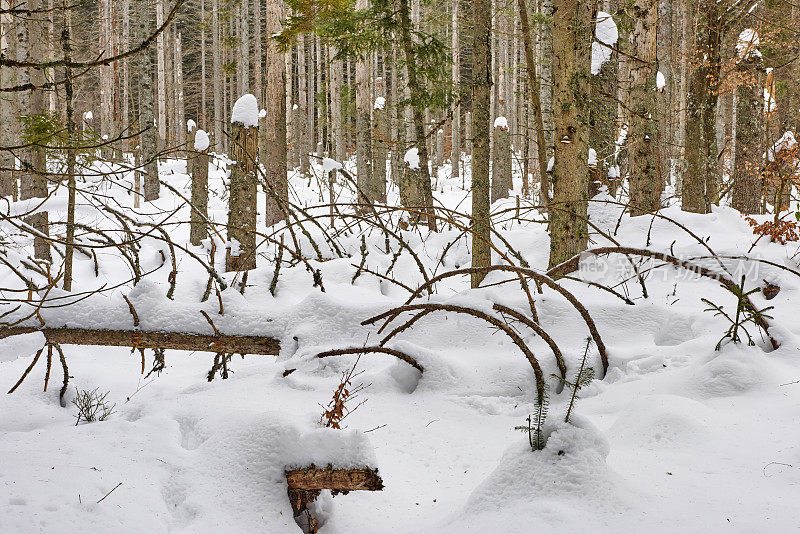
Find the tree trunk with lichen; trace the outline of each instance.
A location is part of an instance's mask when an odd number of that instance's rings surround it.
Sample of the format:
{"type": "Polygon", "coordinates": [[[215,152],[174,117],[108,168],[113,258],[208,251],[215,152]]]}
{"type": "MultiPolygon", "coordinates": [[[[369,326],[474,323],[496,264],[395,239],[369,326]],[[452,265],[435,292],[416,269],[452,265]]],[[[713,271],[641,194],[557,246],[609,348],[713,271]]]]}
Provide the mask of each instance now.
{"type": "MultiPolygon", "coordinates": [[[[490,181],[489,170],[490,156],[489,131],[491,96],[491,0],[473,0],[473,19],[472,50],[473,54],[472,107],[472,121],[468,123],[468,133],[472,148],[472,268],[483,268],[491,265],[490,218],[490,181]]],[[[485,276],[485,272],[474,272],[471,276],[471,284],[473,288],[478,287],[485,276]]]]}
{"type": "Polygon", "coordinates": [[[736,89],[737,95],[735,145],[735,162],[733,168],[732,207],[746,214],[761,214],[763,188],[761,172],[763,165],[763,142],[764,120],[763,105],[764,69],[761,57],[754,54],[747,58],[740,60],[737,66],[737,74],[741,81],[736,89]]]}
{"type": "Polygon", "coordinates": [[[552,177],[553,197],[549,212],[550,218],[550,268],[587,249],[588,237],[587,216],[589,175],[587,161],[588,156],[589,114],[589,103],[590,49],[593,22],[596,14],[596,3],[588,0],[560,0],[555,3],[553,32],[554,52],[553,58],[555,151],[552,177]]]}
{"type": "Polygon", "coordinates": [[[255,165],[258,142],[258,127],[246,127],[240,123],[234,123],[232,127],[232,157],[235,162],[231,168],[228,225],[228,246],[226,258],[226,271],[246,271],[256,268],[256,236],[257,198],[257,182],[255,165]]]}
{"type": "Polygon", "coordinates": [[[630,129],[627,140],[629,159],[631,213],[635,216],[657,211],[661,206],[661,196],[663,189],[663,182],[658,154],[659,142],[659,123],[656,84],[657,73],[656,52],[658,13],[658,0],[636,0],[632,13],[634,24],[631,40],[637,61],[632,62],[629,72],[631,86],[629,99],[630,117],[630,129]]]}

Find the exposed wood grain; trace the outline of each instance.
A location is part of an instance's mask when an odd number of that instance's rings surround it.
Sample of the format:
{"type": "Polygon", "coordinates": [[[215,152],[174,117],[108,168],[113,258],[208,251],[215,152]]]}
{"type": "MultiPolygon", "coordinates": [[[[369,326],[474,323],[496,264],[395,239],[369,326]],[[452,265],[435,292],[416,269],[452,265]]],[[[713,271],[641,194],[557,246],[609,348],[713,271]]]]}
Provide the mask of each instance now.
{"type": "Polygon", "coordinates": [[[377,471],[370,468],[354,469],[323,469],[311,467],[309,468],[286,471],[286,477],[290,490],[318,490],[327,489],[339,491],[353,491],[357,490],[378,491],[383,489],[383,482],[377,471]]]}

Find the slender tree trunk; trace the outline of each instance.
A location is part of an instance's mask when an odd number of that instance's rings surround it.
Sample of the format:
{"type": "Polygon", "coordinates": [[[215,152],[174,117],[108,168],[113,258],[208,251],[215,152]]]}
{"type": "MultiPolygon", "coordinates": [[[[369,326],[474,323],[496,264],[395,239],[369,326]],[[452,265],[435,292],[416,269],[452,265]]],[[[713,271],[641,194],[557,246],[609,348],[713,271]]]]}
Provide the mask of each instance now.
{"type": "Polygon", "coordinates": [[[549,204],[550,192],[549,176],[546,171],[548,162],[545,135],[545,129],[541,99],[542,91],[537,74],[536,63],[531,32],[525,0],[518,0],[518,9],[520,16],[522,34],[524,42],[525,56],[531,108],[534,116],[534,126],[536,130],[536,140],[541,198],[541,203],[545,205],[549,204]]]}
{"type": "Polygon", "coordinates": [[[254,66],[255,94],[259,102],[264,102],[264,84],[263,69],[262,65],[264,56],[263,53],[262,14],[262,0],[251,0],[254,7],[254,30],[253,43],[254,47],[253,66],[254,66]]]}
{"type": "Polygon", "coordinates": [[[587,161],[588,156],[589,112],[585,103],[589,101],[590,49],[592,26],[596,13],[596,3],[588,0],[556,0],[553,36],[554,46],[554,120],[556,145],[552,179],[554,190],[553,200],[550,211],[550,267],[555,266],[586,249],[588,237],[587,218],[587,200],[589,179],[587,161]]]}
{"type": "MultiPolygon", "coordinates": [[[[0,96],[0,196],[13,197],[16,189],[14,167],[15,169],[15,160],[13,152],[4,147],[11,147],[17,145],[19,141],[18,98],[17,93],[2,92],[0,96]]],[[[4,56],[16,58],[15,36],[12,32],[13,17],[9,14],[1,14],[0,19],[0,47],[4,56]]],[[[17,85],[17,69],[9,67],[0,67],[0,84],[4,87],[11,87],[17,85]]],[[[14,0],[0,0],[0,6],[4,9],[10,9],[14,0]]]]}
{"type": "MultiPolygon", "coordinates": [[[[265,115],[262,120],[259,134],[260,160],[263,166],[265,175],[266,199],[265,214],[267,227],[287,218],[288,187],[287,175],[286,85],[284,55],[278,50],[277,45],[273,40],[268,40],[265,54],[265,64],[266,96],[264,102],[265,115]]],[[[282,21],[282,6],[280,0],[267,0],[265,8],[265,26],[267,35],[272,35],[280,32],[282,21]]]]}
{"type": "Polygon", "coordinates": [[[339,162],[343,161],[345,152],[342,126],[342,107],[341,92],[343,81],[343,64],[341,59],[334,59],[337,53],[335,48],[331,47],[328,54],[331,58],[330,78],[331,122],[330,126],[331,130],[332,158],[339,162]]]}
{"type": "Polygon", "coordinates": [[[510,135],[507,118],[503,116],[497,119],[505,119],[504,121],[496,120],[493,128],[494,132],[492,177],[491,186],[491,201],[494,202],[499,199],[508,198],[509,194],[509,190],[512,186],[511,173],[512,167],[510,135]]]}
{"type": "MultiPolygon", "coordinates": [[[[373,204],[377,199],[377,192],[373,181],[371,119],[371,112],[372,104],[370,96],[371,83],[369,54],[356,63],[356,150],[357,180],[359,192],[359,204],[373,204]]],[[[357,0],[356,9],[363,10],[369,7],[369,0],[357,0]]]]}
{"type": "MultiPolygon", "coordinates": [[[[152,201],[158,199],[160,187],[156,157],[157,153],[157,139],[155,126],[152,77],[152,52],[148,49],[138,54],[138,69],[137,67],[139,102],[139,125],[143,131],[140,137],[141,163],[145,171],[144,190],[144,201],[152,201]]],[[[148,2],[135,2],[139,24],[139,42],[146,38],[153,30],[152,20],[150,16],[152,9],[148,2]]]]}
{"type": "MultiPolygon", "coordinates": [[[[158,131],[158,151],[166,146],[167,130],[167,112],[166,107],[167,103],[166,74],[166,65],[165,36],[163,32],[157,36],[157,80],[158,102],[158,115],[157,119],[158,131]]],[[[156,4],[156,27],[160,27],[163,23],[164,19],[164,0],[155,0],[156,4]]]]}
{"type": "Polygon", "coordinates": [[[212,58],[213,80],[214,118],[213,128],[214,138],[214,147],[217,152],[222,151],[222,140],[224,136],[223,100],[224,86],[224,80],[222,75],[221,56],[220,30],[219,17],[219,4],[220,0],[212,0],[212,58]]]}
{"type": "Polygon", "coordinates": [[[385,81],[382,77],[375,78],[375,102],[373,106],[373,148],[372,152],[373,160],[372,170],[373,176],[373,192],[375,196],[374,200],[382,203],[386,203],[386,178],[389,133],[387,115],[385,81]]]}
{"type": "MultiPolygon", "coordinates": [[[[44,147],[52,142],[47,138],[34,138],[30,139],[35,145],[21,152],[22,168],[20,183],[20,199],[39,198],[46,198],[48,193],[48,184],[46,164],[47,153],[44,147]]],[[[17,59],[23,61],[39,61],[43,58],[46,43],[44,23],[40,17],[29,17],[17,23],[17,59]]],[[[35,257],[47,261],[51,260],[48,240],[44,236],[49,235],[49,219],[47,211],[42,211],[25,218],[25,222],[34,228],[37,233],[34,240],[35,257]]],[[[21,92],[21,111],[29,116],[41,115],[47,111],[43,89],[21,92]]],[[[20,84],[30,83],[40,87],[45,81],[44,72],[40,69],[25,69],[18,71],[18,80],[20,84]]],[[[21,5],[23,9],[40,10],[45,6],[40,0],[28,0],[21,5]]]]}
{"type": "Polygon", "coordinates": [[[249,25],[250,17],[248,0],[241,0],[240,9],[240,16],[239,20],[241,33],[240,34],[240,52],[238,66],[240,83],[239,88],[239,96],[250,93],[250,38],[249,25]]]}
{"type": "Polygon", "coordinates": [[[183,66],[183,60],[182,39],[181,32],[176,31],[174,42],[175,46],[173,72],[174,72],[175,95],[175,116],[177,124],[177,141],[179,146],[185,149],[187,144],[187,128],[184,101],[183,66]]]}
{"type": "Polygon", "coordinates": [[[658,0],[636,0],[632,14],[635,24],[631,39],[637,61],[633,62],[629,71],[631,86],[629,101],[631,117],[629,134],[627,140],[628,151],[630,156],[630,187],[631,213],[635,216],[657,211],[661,206],[661,197],[663,186],[658,150],[659,146],[659,119],[656,99],[658,94],[656,89],[657,63],[656,50],[658,23],[658,0]]]}
{"type": "MultiPolygon", "coordinates": [[[[451,47],[452,59],[453,63],[452,68],[452,77],[455,91],[458,97],[461,90],[460,57],[460,41],[459,6],[460,0],[453,0],[451,9],[452,13],[451,47]]],[[[458,179],[461,174],[460,166],[461,162],[461,106],[458,102],[453,109],[451,139],[451,178],[458,179]]]]}
{"type": "MultiPolygon", "coordinates": [[[[472,118],[468,136],[472,146],[472,267],[478,268],[491,266],[490,215],[490,192],[489,169],[490,151],[489,140],[490,134],[489,129],[491,98],[491,0],[473,0],[473,24],[472,47],[473,56],[472,77],[472,118]]],[[[473,288],[477,287],[486,275],[482,271],[471,274],[471,284],[473,288]]]]}
{"type": "Polygon", "coordinates": [[[553,26],[554,12],[554,0],[542,0],[542,13],[548,21],[541,25],[541,42],[542,48],[541,61],[541,81],[540,88],[542,115],[547,159],[543,162],[546,170],[550,155],[552,157],[555,144],[554,137],[555,133],[554,118],[554,83],[553,78],[554,46],[553,26]]]}
{"type": "MultiPolygon", "coordinates": [[[[68,196],[65,255],[64,260],[64,276],[63,287],[65,291],[71,291],[73,279],[73,264],[75,233],[76,181],[75,171],[76,165],[76,153],[73,147],[76,142],[76,125],[74,119],[74,91],[71,67],[64,67],[64,86],[66,106],[66,121],[67,139],[66,168],[68,196]]],[[[61,37],[63,56],[66,63],[72,60],[71,48],[71,11],[65,7],[68,0],[62,0],[62,8],[64,8],[64,25],[61,37]]]]}

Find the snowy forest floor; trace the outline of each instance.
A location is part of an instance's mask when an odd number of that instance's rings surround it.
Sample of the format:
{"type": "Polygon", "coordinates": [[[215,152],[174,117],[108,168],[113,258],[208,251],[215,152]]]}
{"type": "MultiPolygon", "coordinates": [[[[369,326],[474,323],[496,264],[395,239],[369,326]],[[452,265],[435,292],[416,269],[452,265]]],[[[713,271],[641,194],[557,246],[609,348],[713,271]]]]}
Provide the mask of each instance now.
{"type": "MultiPolygon", "coordinates": [[[[276,336],[282,343],[281,355],[233,357],[230,379],[206,382],[213,354],[167,351],[165,371],[144,380],[139,356],[126,349],[64,346],[72,378],[68,400],[77,388],[108,392],[116,411],[107,421],[75,426],[75,406],[59,407],[60,367],[55,364],[48,393],[42,392],[42,363],[13,395],[0,395],[0,532],[299,532],[286,493],[284,467],[309,461],[339,465],[376,462],[385,490],[319,498],[320,533],[525,532],[788,532],[800,525],[800,382],[800,277],[767,264],[746,265],[749,288],[768,280],[782,289],[773,301],[754,294],[757,307],[774,306],[771,332],[783,345],[772,351],[751,326],[758,346],[726,345],[714,351],[728,324],[705,309],[701,296],[735,311],[735,298],[713,281],[652,262],[645,262],[647,299],[635,279],[617,287],[636,303],[632,306],[608,293],[576,281],[562,281],[589,309],[609,351],[610,368],[603,380],[596,347],[589,354],[599,377],[580,394],[571,426],[562,425],[569,392],[556,393],[555,362],[545,341],[518,327],[551,382],[549,420],[556,427],[544,451],[531,452],[526,434],[515,429],[533,412],[536,389],[530,364],[508,338],[476,319],[439,312],[427,316],[388,344],[418,358],[424,374],[385,354],[364,354],[358,364],[365,403],[346,419],[347,431],[317,431],[320,415],[355,356],[314,359],[321,350],[375,344],[381,336],[360,321],[405,302],[408,291],[364,272],[352,283],[360,259],[361,235],[366,235],[368,269],[385,273],[398,247],[386,254],[383,234],[364,225],[338,240],[352,257],[338,258],[325,249],[322,262],[305,242],[305,254],[322,275],[325,293],[314,287],[304,264],[281,269],[275,298],[267,291],[274,271],[275,246],[265,245],[243,296],[234,286],[222,292],[224,316],[215,297],[200,303],[209,274],[180,251],[175,300],[166,300],[169,267],[160,268],[163,242],[144,241],[140,252],[143,271],[156,270],[137,284],[94,295],[71,306],[42,310],[48,325],[132,328],[132,318],[121,295],[128,295],[145,327],[209,333],[208,323],[198,310],[206,310],[222,332],[276,336]]],[[[596,201],[590,205],[591,220],[625,245],[673,253],[685,259],[709,254],[696,240],[669,220],[623,216],[617,228],[621,207],[596,201]]],[[[723,207],[707,215],[687,214],[672,206],[662,212],[697,233],[719,256],[746,254],[756,237],[739,213],[723,207]]],[[[534,295],[541,324],[563,350],[570,380],[580,364],[588,330],[576,311],[553,290],[534,295]]],[[[439,259],[460,231],[446,224],[439,234],[410,230],[403,234],[430,274],[469,265],[469,239],[460,239],[439,259]]],[[[527,300],[516,282],[470,291],[468,276],[440,282],[430,300],[488,310],[497,302],[526,312],[527,300]]],[[[494,226],[534,269],[546,270],[549,244],[546,229],[523,205],[522,220],[498,215],[494,226]]],[[[40,333],[0,340],[0,392],[9,391],[43,343],[40,333]]],[[[117,253],[100,255],[98,275],[90,258],[76,255],[76,292],[127,281],[131,272],[117,253]]],[[[611,286],[628,275],[625,257],[586,258],[579,275],[611,286]]],[[[468,210],[470,197],[444,167],[436,184],[436,200],[449,209],[468,210]]],[[[162,199],[139,212],[147,220],[189,220],[180,198],[162,188],[162,199]]],[[[798,243],[781,245],[762,239],[750,254],[798,270],[798,243]]],[[[324,203],[327,191],[319,180],[292,176],[293,201],[306,205],[324,203]]],[[[224,224],[226,213],[222,170],[211,170],[209,216],[224,224]]],[[[161,166],[161,179],[185,194],[190,188],[183,161],[172,160],[161,166]]],[[[412,256],[402,254],[392,275],[414,289],[424,281],[412,256]]],[[[113,219],[81,195],[78,221],[107,228],[113,219]]],[[[121,180],[94,184],[121,208],[132,206],[121,180]]],[[[64,219],[65,195],[47,201],[52,220],[64,219]]],[[[188,247],[188,224],[167,227],[172,240],[188,247]]],[[[494,204],[494,212],[515,207],[511,199],[494,204]]],[[[224,245],[219,243],[215,265],[224,266],[224,245]]],[[[396,190],[391,190],[388,205],[397,205],[396,190]]],[[[494,272],[487,283],[508,278],[494,272]]],[[[611,244],[593,233],[594,244],[611,244]]],[[[725,261],[733,273],[738,261],[725,261]]]]}

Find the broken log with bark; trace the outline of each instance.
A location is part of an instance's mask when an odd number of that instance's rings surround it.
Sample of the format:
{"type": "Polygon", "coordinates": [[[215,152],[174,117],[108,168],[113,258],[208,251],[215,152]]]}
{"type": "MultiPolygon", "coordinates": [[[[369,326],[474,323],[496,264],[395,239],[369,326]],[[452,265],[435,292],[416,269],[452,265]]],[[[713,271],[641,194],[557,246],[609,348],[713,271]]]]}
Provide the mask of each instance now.
{"type": "Polygon", "coordinates": [[[359,469],[336,469],[330,468],[322,469],[313,466],[303,469],[287,470],[285,473],[288,485],[288,493],[295,517],[306,511],[308,504],[314,501],[323,489],[328,489],[335,495],[339,493],[346,494],[350,491],[379,491],[383,489],[383,482],[376,469],[366,467],[359,469]]]}
{"type": "Polygon", "coordinates": [[[45,336],[48,344],[128,347],[138,349],[168,349],[220,353],[262,355],[278,355],[280,351],[280,341],[271,337],[216,334],[195,334],[171,332],[132,330],[115,330],[72,328],[30,327],[16,326],[12,327],[0,328],[0,339],[29,333],[40,332],[45,336]]]}

